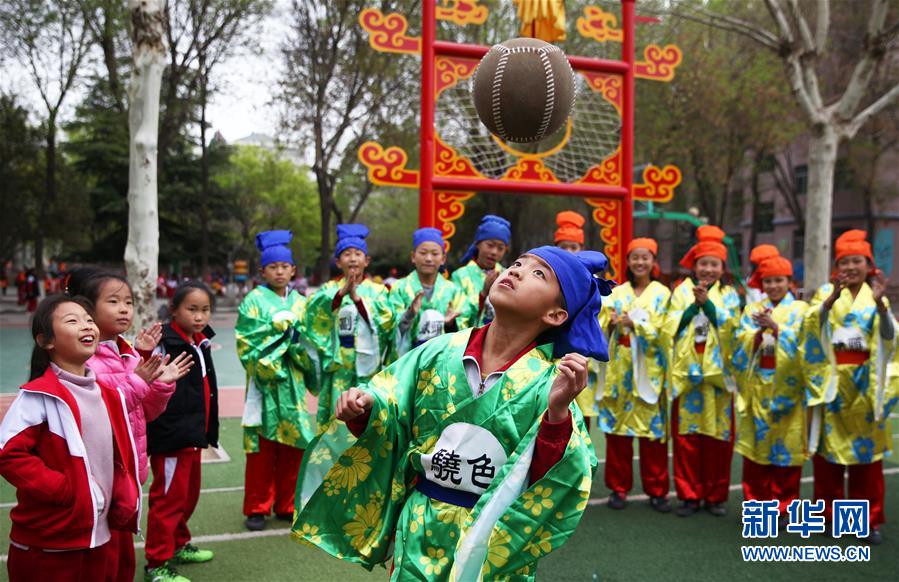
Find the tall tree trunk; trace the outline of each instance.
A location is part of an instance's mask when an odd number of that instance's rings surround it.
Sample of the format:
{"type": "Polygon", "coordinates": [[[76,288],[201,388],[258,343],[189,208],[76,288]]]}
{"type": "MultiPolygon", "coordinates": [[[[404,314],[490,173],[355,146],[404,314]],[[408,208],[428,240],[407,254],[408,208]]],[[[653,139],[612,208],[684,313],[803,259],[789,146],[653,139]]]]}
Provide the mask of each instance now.
{"type": "Polygon", "coordinates": [[[757,235],[759,227],[758,222],[758,216],[760,200],[759,180],[760,170],[760,166],[766,154],[763,151],[756,154],[753,164],[751,182],[752,201],[751,206],[751,224],[749,244],[750,253],[757,243],[757,235]]]}
{"type": "Polygon", "coordinates": [[[35,263],[34,267],[36,276],[39,282],[39,291],[42,296],[44,288],[42,283],[45,276],[44,264],[46,239],[44,233],[44,226],[47,222],[47,211],[55,203],[57,190],[56,171],[56,111],[50,111],[47,122],[45,173],[45,187],[44,196],[38,211],[38,227],[35,238],[35,263]]]}
{"type": "Polygon", "coordinates": [[[199,61],[200,73],[200,108],[201,118],[200,122],[201,146],[201,181],[200,204],[199,210],[201,231],[201,271],[204,278],[209,274],[209,252],[210,248],[209,217],[209,168],[208,149],[206,133],[207,85],[207,78],[208,72],[205,67],[205,53],[201,53],[199,61]]]}
{"type": "Polygon", "coordinates": [[[128,279],[133,291],[135,308],[133,329],[138,330],[156,319],[155,290],[158,273],[159,227],[157,177],[157,154],[160,92],[166,52],[165,37],[164,0],[128,0],[132,18],[133,70],[129,94],[130,161],[128,202],[129,206],[128,239],[124,257],[128,279]]]}
{"type": "Polygon", "coordinates": [[[804,264],[804,287],[808,297],[816,289],[828,281],[831,265],[832,210],[833,200],[834,174],[837,158],[839,136],[832,124],[819,124],[811,129],[809,145],[808,172],[808,184],[806,206],[804,264]]]}
{"type": "Polygon", "coordinates": [[[320,202],[320,214],[321,224],[320,235],[321,245],[317,265],[317,272],[322,284],[328,281],[330,274],[330,268],[331,256],[330,247],[331,225],[331,217],[333,202],[333,184],[325,169],[316,164],[315,170],[320,202]]]}

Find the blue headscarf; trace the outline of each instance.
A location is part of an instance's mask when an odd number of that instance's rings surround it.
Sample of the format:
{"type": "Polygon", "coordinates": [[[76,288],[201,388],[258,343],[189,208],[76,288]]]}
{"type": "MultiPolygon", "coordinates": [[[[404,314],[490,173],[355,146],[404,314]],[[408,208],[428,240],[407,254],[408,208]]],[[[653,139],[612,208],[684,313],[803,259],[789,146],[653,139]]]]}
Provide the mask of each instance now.
{"type": "Polygon", "coordinates": [[[263,232],[256,234],[256,247],[261,253],[261,264],[263,268],[269,264],[277,262],[284,262],[294,265],[291,249],[287,245],[292,241],[292,232],[288,230],[272,230],[263,232]]]}
{"type": "Polygon", "coordinates": [[[467,250],[461,261],[463,265],[476,256],[477,250],[477,244],[485,240],[490,240],[494,239],[503,241],[506,245],[510,245],[511,233],[511,225],[509,221],[501,217],[493,215],[485,215],[481,220],[475,235],[474,241],[467,250]]]}
{"type": "Polygon", "coordinates": [[[369,234],[369,230],[364,224],[339,224],[336,226],[337,236],[337,240],[334,257],[338,258],[346,250],[350,248],[355,248],[360,250],[367,255],[367,244],[365,240],[369,234]]]}
{"type": "Polygon", "coordinates": [[[548,263],[558,279],[568,312],[568,319],[562,326],[547,331],[547,338],[554,342],[554,357],[558,358],[568,353],[573,352],[602,361],[609,361],[608,346],[597,318],[602,305],[601,297],[611,294],[611,284],[598,276],[608,269],[608,260],[604,254],[596,251],[586,251],[571,253],[553,246],[543,246],[531,250],[527,253],[539,257],[548,263]]]}
{"type": "Polygon", "coordinates": [[[426,227],[415,230],[413,234],[413,250],[423,243],[426,242],[433,242],[437,244],[442,248],[445,249],[445,242],[443,238],[442,233],[439,229],[431,227],[426,227]]]}

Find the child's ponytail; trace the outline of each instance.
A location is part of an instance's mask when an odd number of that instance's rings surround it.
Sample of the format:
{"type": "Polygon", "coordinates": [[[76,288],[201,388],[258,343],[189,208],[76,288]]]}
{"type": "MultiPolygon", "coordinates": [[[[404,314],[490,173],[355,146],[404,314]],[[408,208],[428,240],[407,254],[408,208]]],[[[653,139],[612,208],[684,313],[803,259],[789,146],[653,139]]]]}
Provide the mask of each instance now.
{"type": "Polygon", "coordinates": [[[33,380],[43,375],[49,367],[51,360],[49,351],[43,347],[54,340],[53,323],[53,316],[57,308],[64,303],[75,303],[81,306],[89,313],[93,314],[93,305],[86,298],[79,296],[72,297],[62,294],[55,294],[46,297],[41,301],[32,317],[32,334],[35,344],[32,351],[30,366],[29,380],[33,380]]]}

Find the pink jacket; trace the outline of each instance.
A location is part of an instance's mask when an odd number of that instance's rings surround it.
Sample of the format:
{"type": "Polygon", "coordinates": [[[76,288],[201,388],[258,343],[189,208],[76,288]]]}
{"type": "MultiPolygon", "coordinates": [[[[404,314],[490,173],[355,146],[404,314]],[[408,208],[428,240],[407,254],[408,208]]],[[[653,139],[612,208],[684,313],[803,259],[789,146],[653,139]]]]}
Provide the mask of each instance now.
{"type": "Polygon", "coordinates": [[[130,423],[135,442],[138,457],[139,479],[142,485],[148,476],[147,441],[147,424],[164,412],[169,399],[175,389],[175,385],[158,382],[149,385],[133,371],[140,362],[140,356],[127,340],[119,336],[116,343],[118,350],[107,343],[101,343],[93,357],[87,362],[87,366],[95,373],[99,381],[118,386],[124,394],[130,423]]]}

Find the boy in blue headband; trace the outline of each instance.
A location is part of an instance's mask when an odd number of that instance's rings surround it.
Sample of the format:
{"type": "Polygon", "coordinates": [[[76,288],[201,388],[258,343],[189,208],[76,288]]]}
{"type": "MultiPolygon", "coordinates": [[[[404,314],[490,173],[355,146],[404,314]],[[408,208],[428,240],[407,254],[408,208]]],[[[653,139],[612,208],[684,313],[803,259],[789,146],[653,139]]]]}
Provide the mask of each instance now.
{"type": "MultiPolygon", "coordinates": [[[[571,253],[552,247],[541,247],[524,254],[496,279],[488,294],[497,316],[488,326],[438,336],[410,352],[362,386],[349,389],[338,399],[336,413],[359,439],[341,454],[317,490],[298,496],[298,514],[293,527],[294,537],[340,558],[371,568],[389,559],[388,549],[393,549],[393,580],[534,579],[538,560],[562,545],[574,530],[587,504],[596,460],[580,413],[573,401],[586,384],[587,357],[608,361],[607,348],[598,320],[602,295],[610,293],[607,283],[594,276],[607,268],[606,256],[596,252],[571,253]]],[[[319,454],[314,442],[311,455],[319,454]]]]}
{"type": "Polygon", "coordinates": [[[504,218],[493,215],[485,215],[480,222],[473,242],[469,247],[462,259],[463,266],[452,273],[452,281],[462,288],[467,300],[467,311],[465,318],[470,326],[479,326],[493,321],[494,313],[488,297],[491,287],[504,268],[499,263],[506,252],[511,238],[510,223],[504,218]]]}
{"type": "Polygon", "coordinates": [[[340,394],[351,386],[366,381],[381,369],[393,328],[393,313],[390,307],[387,288],[366,278],[365,270],[371,262],[366,241],[370,230],[363,224],[338,224],[337,228],[337,241],[334,254],[337,266],[342,272],[342,277],[324,284],[310,299],[306,314],[306,325],[308,337],[317,348],[322,370],[322,378],[319,396],[319,423],[323,426],[332,420],[335,403],[340,394]]]}
{"type": "Polygon", "coordinates": [[[453,332],[466,326],[459,316],[465,305],[465,297],[459,287],[441,275],[440,270],[446,259],[445,242],[439,229],[427,227],[416,230],[413,234],[413,248],[410,259],[416,269],[406,277],[396,282],[391,289],[389,297],[394,314],[396,327],[388,361],[392,362],[412,349],[447,331],[453,332]]]}
{"type": "Polygon", "coordinates": [[[282,520],[292,519],[296,481],[304,450],[316,433],[315,410],[307,401],[307,382],[314,390],[313,364],[303,343],[306,298],[288,287],[297,270],[289,246],[292,236],[289,230],[259,232],[255,242],[261,254],[260,273],[265,282],[246,295],[239,308],[235,332],[238,355],[247,373],[247,393],[243,419],[246,465],[243,512],[247,517],[245,524],[249,530],[261,530],[272,511],[282,520]]]}

